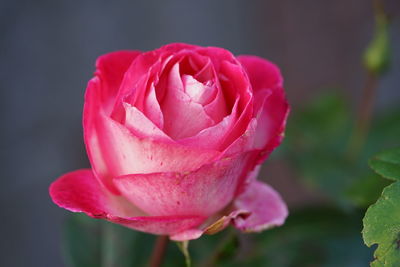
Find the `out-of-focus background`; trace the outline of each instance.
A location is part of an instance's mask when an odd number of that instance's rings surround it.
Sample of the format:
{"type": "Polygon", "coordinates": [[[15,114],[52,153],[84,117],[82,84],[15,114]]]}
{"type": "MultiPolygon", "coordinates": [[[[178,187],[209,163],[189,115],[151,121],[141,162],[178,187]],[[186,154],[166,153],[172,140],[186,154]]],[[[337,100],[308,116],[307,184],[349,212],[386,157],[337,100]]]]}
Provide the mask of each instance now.
{"type": "MultiPolygon", "coordinates": [[[[0,6],[0,80],[2,129],[0,135],[1,139],[0,222],[0,266],[63,266],[62,239],[63,224],[68,212],[53,204],[48,194],[48,185],[60,175],[66,172],[89,166],[83,145],[81,119],[84,93],[87,81],[92,77],[95,59],[100,55],[112,51],[123,49],[151,50],[172,42],[185,42],[199,45],[224,47],[236,54],[252,54],[264,57],[276,63],[281,69],[285,79],[285,88],[294,115],[322,92],[343,94],[353,114],[356,109],[367,76],[361,60],[363,52],[373,36],[374,20],[372,5],[369,1],[357,0],[318,1],[314,0],[297,1],[291,0],[245,1],[234,0],[180,1],[140,1],[124,0],[120,1],[14,0],[1,0],[0,6]]],[[[309,205],[329,202],[329,197],[324,192],[302,182],[299,174],[280,159],[272,159],[264,168],[261,177],[273,185],[282,195],[293,211],[309,205]]],[[[375,97],[375,112],[400,107],[400,1],[388,0],[385,6],[392,17],[390,29],[392,52],[392,65],[388,71],[379,81],[375,97]]]]}

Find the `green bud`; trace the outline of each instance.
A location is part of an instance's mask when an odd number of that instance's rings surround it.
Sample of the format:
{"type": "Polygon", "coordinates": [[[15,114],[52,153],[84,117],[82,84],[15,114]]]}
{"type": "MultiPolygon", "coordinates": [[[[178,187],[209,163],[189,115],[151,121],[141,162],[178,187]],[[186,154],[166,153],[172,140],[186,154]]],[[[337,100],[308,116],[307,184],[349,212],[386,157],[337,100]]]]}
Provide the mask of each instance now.
{"type": "Polygon", "coordinates": [[[390,63],[390,50],[389,29],[389,25],[388,20],[385,14],[380,12],[376,14],[375,21],[375,30],[374,37],[367,48],[364,55],[364,64],[367,70],[375,74],[381,74],[386,71],[390,63]]]}

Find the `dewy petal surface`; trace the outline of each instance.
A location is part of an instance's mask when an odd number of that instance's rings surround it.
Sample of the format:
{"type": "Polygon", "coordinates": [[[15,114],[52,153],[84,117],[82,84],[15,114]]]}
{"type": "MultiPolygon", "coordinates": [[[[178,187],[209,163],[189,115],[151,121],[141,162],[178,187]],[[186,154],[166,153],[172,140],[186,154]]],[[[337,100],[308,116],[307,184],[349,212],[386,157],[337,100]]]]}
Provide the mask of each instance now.
{"type": "Polygon", "coordinates": [[[74,212],[83,212],[92,217],[100,219],[104,219],[137,230],[155,234],[166,235],[174,235],[197,226],[203,222],[206,218],[199,216],[177,216],[173,215],[167,216],[145,216],[141,211],[121,197],[115,196],[110,193],[98,183],[91,170],[78,170],[67,174],[56,180],[50,187],[50,194],[54,202],[59,206],[74,212]]]}

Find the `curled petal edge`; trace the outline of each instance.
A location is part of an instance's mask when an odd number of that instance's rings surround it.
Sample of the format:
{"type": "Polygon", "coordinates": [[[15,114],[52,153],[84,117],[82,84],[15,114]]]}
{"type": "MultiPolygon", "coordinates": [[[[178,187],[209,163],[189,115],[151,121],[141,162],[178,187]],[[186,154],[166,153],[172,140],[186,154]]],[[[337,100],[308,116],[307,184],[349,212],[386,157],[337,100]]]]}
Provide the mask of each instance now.
{"type": "Polygon", "coordinates": [[[200,229],[189,229],[177,234],[170,236],[171,240],[180,241],[200,238],[199,237],[204,234],[214,234],[221,231],[231,224],[243,232],[261,232],[261,231],[282,225],[288,215],[288,210],[286,205],[278,193],[268,185],[259,181],[253,181],[246,191],[235,200],[233,204],[235,210],[227,215],[221,217],[212,223],[200,229]]]}
{"type": "Polygon", "coordinates": [[[52,200],[59,206],[73,212],[84,212],[89,216],[94,218],[107,220],[136,230],[159,235],[173,235],[198,226],[207,218],[200,216],[144,216],[145,214],[121,197],[113,195],[100,185],[94,176],[91,170],[85,169],[71,172],[64,175],[51,184],[49,191],[52,200]]]}

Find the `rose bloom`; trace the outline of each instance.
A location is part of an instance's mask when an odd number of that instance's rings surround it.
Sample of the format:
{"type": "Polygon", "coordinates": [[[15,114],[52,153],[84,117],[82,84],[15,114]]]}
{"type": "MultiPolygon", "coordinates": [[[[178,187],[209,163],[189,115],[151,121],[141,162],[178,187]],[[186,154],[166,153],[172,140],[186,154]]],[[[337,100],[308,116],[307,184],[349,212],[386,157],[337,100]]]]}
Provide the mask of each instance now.
{"type": "Polygon", "coordinates": [[[261,164],[281,142],[289,109],[285,96],[279,69],[269,61],[255,56],[234,56],[226,49],[177,43],[167,45],[151,52],[129,51],[119,51],[100,56],[96,63],[95,77],[90,80],[87,87],[83,115],[84,139],[92,168],[74,171],[58,178],[50,187],[50,195],[57,205],[74,212],[83,212],[92,217],[107,220],[140,231],[161,235],[169,235],[172,240],[189,240],[220,231],[230,224],[243,231],[249,232],[258,231],[283,224],[288,213],[287,208],[278,193],[265,183],[256,180],[261,164]]]}

